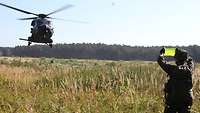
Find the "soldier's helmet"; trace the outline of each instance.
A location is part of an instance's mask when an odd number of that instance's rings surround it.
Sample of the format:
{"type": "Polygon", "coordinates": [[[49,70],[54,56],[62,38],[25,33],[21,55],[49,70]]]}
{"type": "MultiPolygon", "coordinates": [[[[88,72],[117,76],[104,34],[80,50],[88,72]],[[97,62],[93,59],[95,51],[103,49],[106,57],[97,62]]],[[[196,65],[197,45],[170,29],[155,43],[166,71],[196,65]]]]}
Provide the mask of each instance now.
{"type": "Polygon", "coordinates": [[[178,61],[184,62],[185,61],[188,59],[189,55],[187,51],[183,49],[176,48],[175,54],[174,58],[178,61]]]}

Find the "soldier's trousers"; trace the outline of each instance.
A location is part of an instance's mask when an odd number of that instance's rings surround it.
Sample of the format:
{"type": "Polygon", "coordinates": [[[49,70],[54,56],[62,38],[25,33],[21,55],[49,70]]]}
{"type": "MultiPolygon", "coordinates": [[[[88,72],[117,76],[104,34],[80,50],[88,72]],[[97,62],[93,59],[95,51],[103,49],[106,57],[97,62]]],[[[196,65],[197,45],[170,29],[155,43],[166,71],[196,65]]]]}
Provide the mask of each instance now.
{"type": "Polygon", "coordinates": [[[175,107],[166,106],[164,112],[165,113],[191,113],[190,110],[190,106],[187,106],[175,107]]]}

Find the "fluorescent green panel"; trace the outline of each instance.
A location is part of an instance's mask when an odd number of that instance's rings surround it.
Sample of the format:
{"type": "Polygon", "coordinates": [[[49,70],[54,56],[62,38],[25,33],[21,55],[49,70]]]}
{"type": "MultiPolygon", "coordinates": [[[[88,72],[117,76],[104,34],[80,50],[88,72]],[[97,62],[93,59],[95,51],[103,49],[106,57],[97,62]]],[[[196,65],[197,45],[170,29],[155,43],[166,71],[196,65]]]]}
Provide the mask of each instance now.
{"type": "Polygon", "coordinates": [[[175,54],[175,52],[176,48],[165,48],[165,51],[164,56],[174,56],[175,54]]]}

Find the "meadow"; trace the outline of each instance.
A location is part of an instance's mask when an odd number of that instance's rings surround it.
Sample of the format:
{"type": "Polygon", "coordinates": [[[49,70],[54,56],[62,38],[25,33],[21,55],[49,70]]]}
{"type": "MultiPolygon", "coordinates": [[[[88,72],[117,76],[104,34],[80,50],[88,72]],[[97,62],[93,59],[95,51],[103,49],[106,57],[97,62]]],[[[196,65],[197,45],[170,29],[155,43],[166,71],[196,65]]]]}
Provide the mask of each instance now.
{"type": "MultiPolygon", "coordinates": [[[[162,113],[164,108],[163,95],[163,87],[166,80],[166,74],[161,69],[156,62],[144,61],[120,61],[98,60],[89,60],[67,59],[43,58],[31,58],[9,57],[0,57],[0,113],[162,113]]],[[[195,63],[195,69],[193,79],[194,89],[193,87],[195,99],[192,108],[192,113],[200,113],[200,65],[195,63]]]]}

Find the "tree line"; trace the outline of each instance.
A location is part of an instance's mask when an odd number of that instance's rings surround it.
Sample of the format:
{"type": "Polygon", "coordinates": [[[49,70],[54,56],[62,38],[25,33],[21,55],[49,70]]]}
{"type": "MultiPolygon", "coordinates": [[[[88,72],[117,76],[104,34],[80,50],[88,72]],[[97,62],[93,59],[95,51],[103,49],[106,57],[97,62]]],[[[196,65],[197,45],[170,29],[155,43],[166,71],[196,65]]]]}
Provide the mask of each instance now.
{"type": "MultiPolygon", "coordinates": [[[[110,45],[98,43],[99,44],[87,43],[74,43],[70,44],[57,44],[53,45],[53,49],[48,46],[44,45],[34,45],[29,47],[27,46],[6,47],[0,47],[0,56],[10,56],[31,57],[35,57],[62,58],[71,59],[69,58],[84,59],[89,59],[110,60],[137,60],[154,61],[157,59],[160,49],[164,46],[154,46],[150,47],[138,46],[116,45],[110,45]]],[[[192,45],[192,46],[180,46],[177,48],[182,48],[187,50],[196,62],[200,62],[200,46],[196,45],[192,45]]],[[[173,47],[171,46],[166,46],[169,47],[173,47]]]]}

